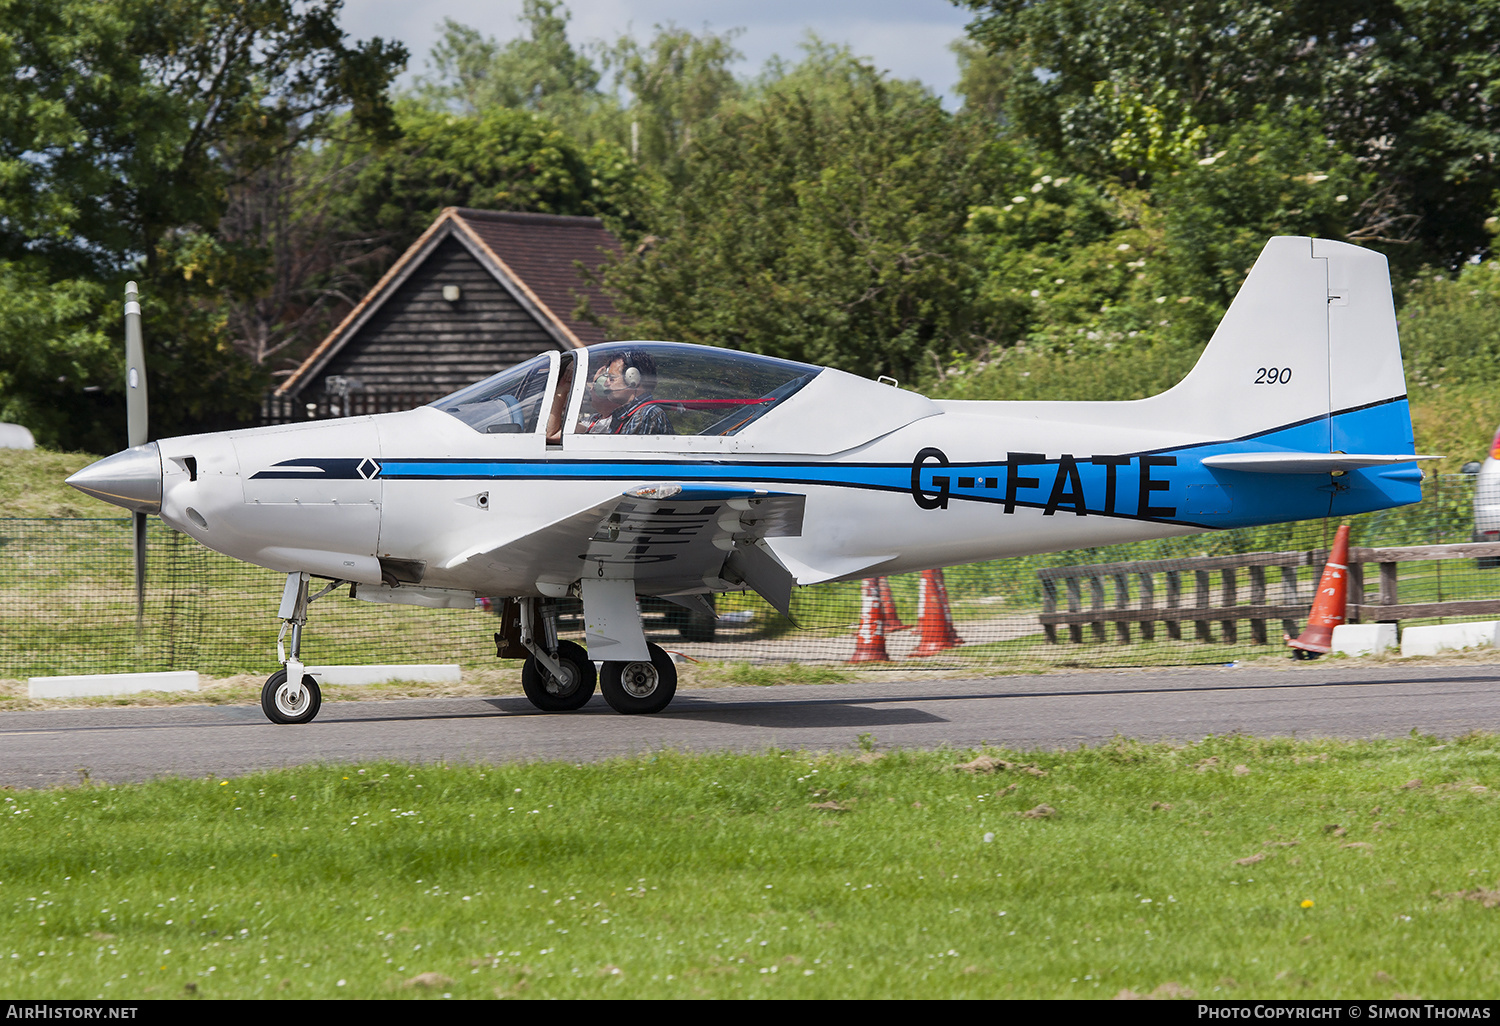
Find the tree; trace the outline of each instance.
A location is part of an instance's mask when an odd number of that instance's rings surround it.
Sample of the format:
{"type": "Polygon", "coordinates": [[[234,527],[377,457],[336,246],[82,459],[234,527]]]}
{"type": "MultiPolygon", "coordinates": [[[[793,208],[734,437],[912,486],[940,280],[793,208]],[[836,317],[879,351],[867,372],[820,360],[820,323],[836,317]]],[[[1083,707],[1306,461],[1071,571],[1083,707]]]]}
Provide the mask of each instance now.
{"type": "Polygon", "coordinates": [[[643,46],[631,37],[621,37],[604,55],[605,65],[614,71],[616,84],[627,91],[630,99],[617,124],[628,125],[628,139],[620,138],[628,147],[633,159],[676,183],[682,180],[685,153],[696,133],[700,138],[708,128],[742,92],[729,66],[742,56],[732,45],[737,29],[720,35],[707,31],[699,36],[671,25],[657,26],[653,38],[643,46]]]}
{"type": "Polygon", "coordinates": [[[362,264],[383,239],[351,232],[343,219],[345,199],[360,170],[375,157],[371,148],[346,139],[328,141],[316,151],[293,149],[236,182],[229,195],[213,254],[219,292],[227,317],[226,329],[234,347],[256,367],[264,367],[277,356],[299,361],[311,344],[325,336],[333,321],[355,305],[370,285],[362,264]],[[235,261],[230,254],[249,257],[235,261]]]}
{"type": "Polygon", "coordinates": [[[611,44],[579,49],[566,36],[570,15],[561,0],[526,0],[520,20],[526,34],[503,44],[453,20],[445,20],[443,37],[429,57],[430,74],[420,79],[412,97],[429,107],[477,116],[497,106],[545,114],[583,148],[607,141],[627,150],[634,162],[675,180],[680,170],[682,151],[742,90],[729,67],[742,56],[732,46],[736,32],[695,34],[672,25],[657,25],[647,43],[625,34],[611,44]],[[599,89],[606,76],[626,98],[599,89]]]}
{"type": "Polygon", "coordinates": [[[1009,54],[992,54],[981,45],[969,39],[958,39],[949,45],[958,63],[960,76],[955,91],[964,98],[964,111],[998,122],[1004,119],[1008,91],[1014,74],[1009,54]]]}
{"type": "Polygon", "coordinates": [[[1133,0],[965,0],[979,15],[969,28],[973,38],[1014,62],[1006,109],[1015,129],[1078,172],[1151,186],[1150,174],[1114,145],[1132,106],[1155,108],[1167,132],[1203,129],[1199,157],[1221,150],[1224,138],[1247,120],[1305,110],[1315,113],[1320,133],[1386,186],[1378,198],[1349,222],[1349,231],[1410,264],[1434,261],[1453,267],[1490,247],[1483,225],[1500,182],[1495,153],[1500,152],[1500,4],[1493,0],[1330,0],[1179,0],[1148,4],[1133,0]]]}
{"type": "Polygon", "coordinates": [[[429,57],[430,74],[419,79],[412,96],[428,106],[473,115],[497,106],[538,112],[581,130],[585,146],[598,138],[595,122],[615,104],[598,89],[602,74],[591,58],[573,46],[567,37],[567,24],[571,17],[561,0],[525,0],[519,20],[529,34],[502,44],[450,18],[444,18],[444,33],[429,57]]]}
{"type": "Polygon", "coordinates": [[[345,230],[394,256],[405,250],[446,206],[612,217],[621,216],[634,182],[621,151],[606,144],[585,150],[550,118],[526,110],[492,107],[472,116],[403,104],[400,113],[401,142],[367,154],[329,155],[328,164],[358,156],[358,165],[330,207],[345,230]]]}
{"type": "Polygon", "coordinates": [[[41,428],[47,444],[76,445],[122,434],[100,419],[111,416],[94,397],[120,393],[119,355],[81,360],[85,340],[118,336],[120,284],[130,276],[142,282],[153,391],[153,431],[164,434],[211,422],[251,401],[255,384],[222,337],[223,318],[200,304],[216,293],[215,278],[247,257],[221,245],[215,234],[232,186],[286,149],[319,136],[343,110],[364,131],[387,133],[392,122],[384,91],[406,58],[403,48],[377,39],[349,47],[337,25],[338,0],[117,0],[12,0],[0,7],[0,67],[10,85],[0,99],[0,254],[9,280],[26,285],[0,302],[0,352],[29,348],[26,375],[7,374],[0,397],[8,409],[57,411],[41,428]],[[34,294],[66,296],[46,313],[18,308],[34,294]]]}
{"type": "Polygon", "coordinates": [[[876,71],[864,65],[857,76],[845,79],[840,103],[815,103],[803,90],[771,90],[758,102],[739,105],[686,149],[682,187],[658,198],[644,216],[654,235],[606,273],[605,280],[637,334],[731,347],[839,367],[871,377],[884,373],[910,377],[922,368],[929,348],[945,351],[971,346],[967,322],[973,278],[957,243],[971,203],[992,189],[983,139],[959,124],[929,96],[916,103],[905,90],[891,89],[876,71]]]}

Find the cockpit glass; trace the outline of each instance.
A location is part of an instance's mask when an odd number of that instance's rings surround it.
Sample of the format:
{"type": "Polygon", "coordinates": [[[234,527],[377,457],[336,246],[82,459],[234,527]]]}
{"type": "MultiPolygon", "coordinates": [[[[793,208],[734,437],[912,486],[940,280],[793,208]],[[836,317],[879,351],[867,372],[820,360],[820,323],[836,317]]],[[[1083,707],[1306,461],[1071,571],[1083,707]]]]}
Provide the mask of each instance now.
{"type": "Polygon", "coordinates": [[[435,407],[454,416],[477,431],[488,434],[529,433],[536,430],[541,409],[546,396],[546,387],[551,365],[550,355],[544,354],[458,391],[431,404],[435,407]]]}
{"type": "Polygon", "coordinates": [[[818,367],[730,350],[684,344],[628,342],[591,346],[583,401],[574,428],[574,433],[730,436],[739,432],[799,390],[822,370],[818,367]]]}

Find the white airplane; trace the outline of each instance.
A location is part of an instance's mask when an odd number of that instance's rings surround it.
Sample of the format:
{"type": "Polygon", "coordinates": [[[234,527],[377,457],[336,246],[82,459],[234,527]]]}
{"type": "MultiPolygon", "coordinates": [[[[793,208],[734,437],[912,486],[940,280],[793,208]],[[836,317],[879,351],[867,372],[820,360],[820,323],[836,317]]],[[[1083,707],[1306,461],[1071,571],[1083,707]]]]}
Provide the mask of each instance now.
{"type": "Polygon", "coordinates": [[[921,570],[996,558],[1381,509],[1421,499],[1414,446],[1386,260],[1374,252],[1322,239],[1271,239],[1197,364],[1180,384],[1156,397],[1126,402],[943,401],[838,371],[735,351],[662,342],[621,342],[541,355],[422,408],[404,412],[164,439],[118,452],[69,477],[70,485],[138,513],[151,513],[217,551],[288,575],[279,614],[292,648],[263,689],[263,711],[276,723],[310,722],[319,710],[321,692],[298,658],[309,602],[344,584],[365,601],[469,609],[478,595],[508,597],[500,654],[527,656],[521,677],[528,699],[548,712],[581,708],[599,685],[609,705],[625,714],[665,709],[677,687],[673,660],[643,635],[637,597],[660,596],[706,611],[708,593],[752,589],[785,613],[794,586],[921,570]],[[582,599],[587,648],[556,638],[556,603],[569,595],[582,599]],[[309,579],[331,582],[310,596],[309,579]]]}

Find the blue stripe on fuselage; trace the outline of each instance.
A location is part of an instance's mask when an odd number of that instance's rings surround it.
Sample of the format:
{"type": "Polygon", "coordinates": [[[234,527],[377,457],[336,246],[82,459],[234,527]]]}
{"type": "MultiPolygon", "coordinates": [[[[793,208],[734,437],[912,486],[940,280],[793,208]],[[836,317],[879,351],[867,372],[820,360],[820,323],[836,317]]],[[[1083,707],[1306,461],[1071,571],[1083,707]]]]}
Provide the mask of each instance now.
{"type": "MultiPolygon", "coordinates": [[[[945,463],[935,449],[909,463],[789,462],[743,462],[643,459],[573,460],[385,459],[379,476],[386,480],[601,480],[752,484],[756,486],[816,485],[909,493],[926,508],[942,508],[954,502],[996,502],[1007,512],[1020,508],[1039,508],[1047,515],[1100,515],[1211,528],[1226,528],[1365,512],[1419,501],[1421,476],[1414,463],[1356,471],[1335,479],[1325,474],[1269,474],[1205,468],[1200,461],[1207,456],[1240,452],[1326,452],[1329,418],[1319,417],[1247,438],[1143,453],[1034,455],[1010,452],[999,462],[945,463]]],[[[1341,437],[1360,441],[1357,452],[1411,451],[1410,419],[1405,397],[1333,415],[1341,437]]]]}

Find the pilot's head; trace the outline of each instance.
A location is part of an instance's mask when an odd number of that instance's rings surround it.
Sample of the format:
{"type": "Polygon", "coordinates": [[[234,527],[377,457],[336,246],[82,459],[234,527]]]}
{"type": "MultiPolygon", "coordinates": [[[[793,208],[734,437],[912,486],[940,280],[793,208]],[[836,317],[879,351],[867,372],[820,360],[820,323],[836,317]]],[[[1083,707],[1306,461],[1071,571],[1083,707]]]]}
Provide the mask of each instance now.
{"type": "Polygon", "coordinates": [[[643,350],[627,350],[623,354],[613,357],[609,363],[598,371],[592,387],[593,404],[596,410],[607,413],[651,393],[656,383],[656,366],[651,354],[643,350]]]}

